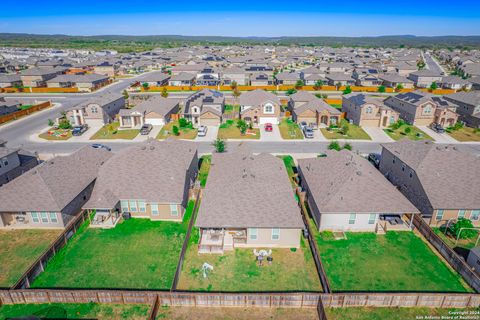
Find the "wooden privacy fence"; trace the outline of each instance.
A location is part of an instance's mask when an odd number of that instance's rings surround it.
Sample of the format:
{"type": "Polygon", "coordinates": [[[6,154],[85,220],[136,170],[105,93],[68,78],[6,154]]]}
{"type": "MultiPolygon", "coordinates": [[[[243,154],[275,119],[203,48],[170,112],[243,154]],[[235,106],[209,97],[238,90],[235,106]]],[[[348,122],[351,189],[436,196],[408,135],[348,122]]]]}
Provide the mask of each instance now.
{"type": "Polygon", "coordinates": [[[5,123],[9,121],[15,120],[17,119],[36,112],[42,110],[51,106],[52,105],[50,101],[46,101],[48,102],[41,103],[33,106],[27,109],[17,111],[6,115],[0,116],[0,124],[5,123]]]}
{"type": "Polygon", "coordinates": [[[434,233],[430,226],[420,217],[418,215],[414,215],[413,223],[419,231],[429,242],[442,256],[464,279],[477,293],[480,292],[480,278],[459,255],[442,240],[438,235],[434,233]]]}
{"type": "Polygon", "coordinates": [[[73,219],[59,236],[48,249],[45,250],[43,254],[39,257],[21,277],[11,288],[16,289],[29,288],[33,280],[42,272],[43,272],[48,262],[59,250],[65,246],[67,242],[77,231],[81,224],[85,222],[88,216],[88,211],[83,211],[73,219]]]}

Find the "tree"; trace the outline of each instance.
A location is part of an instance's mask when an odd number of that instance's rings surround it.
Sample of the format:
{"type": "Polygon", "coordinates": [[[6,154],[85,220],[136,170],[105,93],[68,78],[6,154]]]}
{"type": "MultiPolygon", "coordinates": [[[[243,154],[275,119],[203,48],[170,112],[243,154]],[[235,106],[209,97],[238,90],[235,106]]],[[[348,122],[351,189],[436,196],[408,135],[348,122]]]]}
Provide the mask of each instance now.
{"type": "Polygon", "coordinates": [[[295,94],[297,91],[294,89],[289,89],[286,91],[286,95],[289,96],[295,94]]]}
{"type": "Polygon", "coordinates": [[[48,125],[49,127],[53,127],[54,125],[54,121],[52,119],[48,119],[48,125]]]}
{"type": "Polygon", "coordinates": [[[345,91],[344,89],[343,94],[346,94],[344,95],[349,94],[352,92],[352,91],[350,86],[346,86],[345,91]]]}
{"type": "Polygon", "coordinates": [[[386,90],[385,86],[382,85],[378,87],[378,92],[383,93],[387,92],[386,91],[386,90]]]}
{"type": "Polygon", "coordinates": [[[221,153],[225,151],[226,147],[225,141],[223,139],[217,138],[213,143],[214,148],[215,146],[215,150],[217,153],[221,153]]]}
{"type": "Polygon", "coordinates": [[[165,86],[162,90],[161,95],[162,97],[167,98],[169,94],[166,87],[165,86]]]}
{"type": "Polygon", "coordinates": [[[237,121],[237,128],[239,128],[241,135],[245,135],[246,131],[247,131],[248,125],[244,120],[241,119],[237,121]]]}
{"type": "Polygon", "coordinates": [[[400,84],[397,84],[396,89],[396,91],[400,91],[404,88],[402,84],[398,83],[400,84]]]}
{"type": "Polygon", "coordinates": [[[180,118],[179,121],[179,127],[182,128],[186,128],[188,124],[188,121],[184,118],[180,118]]]}
{"type": "Polygon", "coordinates": [[[298,80],[295,85],[295,88],[298,89],[299,89],[304,86],[304,81],[302,80],[298,80]]]}
{"type": "Polygon", "coordinates": [[[341,82],[337,82],[336,85],[337,90],[340,90],[338,89],[342,86],[341,82]]]}
{"type": "Polygon", "coordinates": [[[141,84],[143,85],[141,86],[145,89],[143,90],[148,90],[149,86],[150,85],[146,82],[145,82],[141,84]]]}
{"type": "Polygon", "coordinates": [[[71,129],[72,127],[72,126],[69,121],[65,118],[62,118],[59,122],[58,128],[59,127],[61,129],[68,130],[66,129],[71,129]]]}
{"type": "Polygon", "coordinates": [[[179,136],[180,132],[179,133],[179,129],[178,127],[174,125],[172,128],[172,132],[175,136],[179,136]]]}
{"type": "Polygon", "coordinates": [[[237,100],[238,102],[238,98],[241,94],[241,91],[237,88],[239,87],[235,87],[233,90],[232,94],[234,97],[236,102],[237,100]]]}
{"type": "Polygon", "coordinates": [[[468,239],[473,238],[477,233],[478,235],[478,231],[470,229],[466,229],[460,230],[463,228],[472,228],[474,227],[470,219],[460,218],[456,223],[451,226],[451,230],[454,235],[460,239],[468,239]]]}
{"type": "Polygon", "coordinates": [[[232,89],[233,90],[237,89],[238,85],[236,81],[232,81],[230,86],[232,89]]]}
{"type": "Polygon", "coordinates": [[[433,84],[430,85],[430,89],[432,90],[436,90],[438,87],[437,83],[435,81],[431,83],[433,84]]]}
{"type": "Polygon", "coordinates": [[[317,80],[314,84],[313,88],[316,90],[317,90],[321,89],[324,84],[324,81],[321,80],[317,80]]]}
{"type": "Polygon", "coordinates": [[[128,100],[129,99],[129,95],[127,91],[128,90],[123,90],[123,93],[122,93],[125,100],[128,100]]]}
{"type": "Polygon", "coordinates": [[[334,150],[339,151],[341,150],[341,148],[338,142],[337,141],[333,141],[328,145],[328,149],[330,150],[334,150]]]}

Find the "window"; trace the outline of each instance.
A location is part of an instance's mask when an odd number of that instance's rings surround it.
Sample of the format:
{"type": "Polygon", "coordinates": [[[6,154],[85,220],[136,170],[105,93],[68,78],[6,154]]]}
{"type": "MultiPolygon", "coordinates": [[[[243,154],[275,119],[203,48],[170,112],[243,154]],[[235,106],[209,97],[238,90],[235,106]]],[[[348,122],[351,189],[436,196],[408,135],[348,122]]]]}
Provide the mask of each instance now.
{"type": "Polygon", "coordinates": [[[410,170],[409,175],[410,178],[413,178],[413,170],[410,170]]]}
{"type": "Polygon", "coordinates": [[[9,164],[8,159],[8,157],[7,159],[6,157],[2,159],[2,162],[4,166],[8,166],[8,162],[9,164]]]}
{"type": "Polygon", "coordinates": [[[133,212],[137,212],[137,205],[136,201],[131,201],[129,202],[130,206],[130,211],[133,212]]]}
{"type": "Polygon", "coordinates": [[[280,236],[280,229],[278,228],[273,228],[272,230],[272,234],[271,239],[274,240],[279,240],[280,236]]]}
{"type": "Polygon", "coordinates": [[[92,106],[91,108],[91,112],[94,113],[98,113],[98,110],[96,106],[92,106]]]}
{"type": "Polygon", "coordinates": [[[392,162],[394,165],[396,161],[396,157],[394,155],[392,162]]]}
{"type": "Polygon", "coordinates": [[[249,228],[248,231],[249,236],[250,240],[257,240],[257,229],[255,228],[249,228]]]}
{"type": "Polygon", "coordinates": [[[122,212],[128,212],[129,210],[129,205],[128,201],[124,200],[122,200],[121,203],[121,208],[122,212]]]}
{"type": "Polygon", "coordinates": [[[471,215],[471,220],[479,220],[480,214],[480,210],[472,210],[471,215]]]}
{"type": "Polygon", "coordinates": [[[159,213],[158,204],[151,204],[151,211],[152,215],[158,215],[159,213]]]}
{"type": "Polygon", "coordinates": [[[56,212],[50,212],[50,222],[53,223],[58,223],[57,214],[56,212]]]}
{"type": "Polygon", "coordinates": [[[371,114],[373,110],[371,106],[368,106],[366,109],[366,113],[369,114],[371,114]]]}
{"type": "Polygon", "coordinates": [[[465,217],[465,210],[459,210],[458,213],[458,219],[461,219],[465,217]]]}
{"type": "Polygon", "coordinates": [[[47,212],[41,212],[41,219],[42,223],[48,223],[49,221],[48,217],[47,212]]]}
{"type": "Polygon", "coordinates": [[[170,207],[171,215],[174,216],[178,216],[178,206],[175,204],[171,204],[170,207]]]}
{"type": "Polygon", "coordinates": [[[370,214],[369,217],[368,224],[374,224],[376,219],[376,214],[370,214]]]}
{"type": "Polygon", "coordinates": [[[402,163],[402,171],[405,171],[405,166],[406,168],[405,164],[402,163]]]}
{"type": "Polygon", "coordinates": [[[356,214],[355,213],[351,213],[349,219],[349,224],[355,224],[356,216],[356,214]]]}
{"type": "Polygon", "coordinates": [[[264,107],[264,113],[267,114],[273,114],[274,112],[274,108],[272,104],[266,104],[264,107]]]}
{"type": "Polygon", "coordinates": [[[443,219],[443,216],[444,210],[437,210],[436,220],[439,221],[443,219]]]}
{"type": "Polygon", "coordinates": [[[39,223],[39,216],[37,212],[31,212],[32,220],[35,223],[39,223]]]}
{"type": "Polygon", "coordinates": [[[431,114],[432,110],[432,106],[428,104],[428,106],[427,104],[424,108],[424,114],[431,114]]]}
{"type": "Polygon", "coordinates": [[[138,205],[140,213],[141,212],[146,212],[146,206],[145,201],[138,201],[138,205]]]}

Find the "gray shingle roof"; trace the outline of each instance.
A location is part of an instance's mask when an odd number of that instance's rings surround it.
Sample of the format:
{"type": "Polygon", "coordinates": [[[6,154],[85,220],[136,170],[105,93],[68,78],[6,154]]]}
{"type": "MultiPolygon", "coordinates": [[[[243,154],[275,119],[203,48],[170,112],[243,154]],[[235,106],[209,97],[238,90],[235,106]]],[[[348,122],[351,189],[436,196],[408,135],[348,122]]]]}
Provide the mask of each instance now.
{"type": "Polygon", "coordinates": [[[245,228],[249,227],[268,228],[300,228],[304,227],[298,206],[295,201],[292,187],[282,160],[269,154],[254,155],[241,147],[233,153],[213,154],[211,167],[206,187],[204,191],[196,223],[197,227],[211,228],[232,227],[245,228]]]}
{"type": "Polygon", "coordinates": [[[244,93],[240,96],[239,101],[240,105],[249,106],[253,106],[253,107],[261,105],[266,102],[270,101],[276,104],[280,104],[280,101],[277,95],[274,94],[260,89],[255,89],[257,90],[249,91],[244,93]]]}
{"type": "Polygon", "coordinates": [[[180,99],[165,98],[158,96],[154,96],[149,99],[141,103],[130,109],[121,109],[119,113],[121,115],[129,115],[135,112],[145,113],[146,114],[154,112],[160,115],[164,116],[168,114],[180,103],[180,99]]]}

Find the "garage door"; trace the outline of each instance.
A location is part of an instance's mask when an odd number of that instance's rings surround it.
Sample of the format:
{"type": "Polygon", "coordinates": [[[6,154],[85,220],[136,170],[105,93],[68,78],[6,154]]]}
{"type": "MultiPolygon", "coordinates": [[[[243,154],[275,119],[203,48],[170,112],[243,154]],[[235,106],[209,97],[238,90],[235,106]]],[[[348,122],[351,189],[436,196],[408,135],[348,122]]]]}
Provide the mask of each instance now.
{"type": "Polygon", "coordinates": [[[260,117],[259,120],[259,124],[271,123],[272,124],[278,124],[278,118],[276,117],[260,117]]]}
{"type": "Polygon", "coordinates": [[[210,118],[204,119],[200,118],[199,124],[201,125],[210,126],[218,126],[220,125],[220,121],[217,117],[217,119],[210,118]]]}
{"type": "Polygon", "coordinates": [[[154,118],[148,119],[149,118],[145,119],[145,121],[147,124],[158,125],[164,125],[165,123],[164,124],[164,119],[158,118],[154,118]]]}

